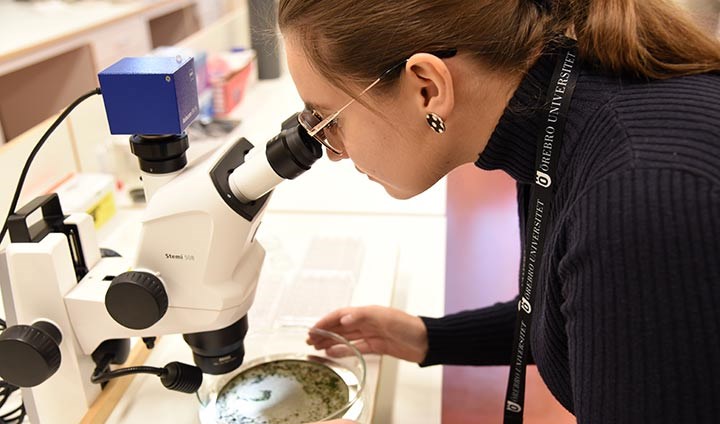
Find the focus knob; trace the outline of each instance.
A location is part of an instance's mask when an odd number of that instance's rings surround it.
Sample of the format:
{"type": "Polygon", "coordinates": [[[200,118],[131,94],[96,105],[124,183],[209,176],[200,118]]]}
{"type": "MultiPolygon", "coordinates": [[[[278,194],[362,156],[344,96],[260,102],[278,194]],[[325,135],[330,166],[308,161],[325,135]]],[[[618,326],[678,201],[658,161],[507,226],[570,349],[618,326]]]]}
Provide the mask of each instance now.
{"type": "Polygon", "coordinates": [[[11,384],[20,387],[34,387],[49,379],[59,368],[61,361],[61,355],[59,347],[62,337],[60,330],[52,323],[45,321],[39,321],[31,326],[19,325],[8,327],[0,336],[0,377],[11,384]]]}
{"type": "Polygon", "coordinates": [[[160,320],[166,312],[168,307],[168,296],[160,279],[152,273],[134,271],[121,274],[113,278],[105,297],[105,305],[108,312],[116,322],[128,328],[137,330],[149,328],[160,320]]]}

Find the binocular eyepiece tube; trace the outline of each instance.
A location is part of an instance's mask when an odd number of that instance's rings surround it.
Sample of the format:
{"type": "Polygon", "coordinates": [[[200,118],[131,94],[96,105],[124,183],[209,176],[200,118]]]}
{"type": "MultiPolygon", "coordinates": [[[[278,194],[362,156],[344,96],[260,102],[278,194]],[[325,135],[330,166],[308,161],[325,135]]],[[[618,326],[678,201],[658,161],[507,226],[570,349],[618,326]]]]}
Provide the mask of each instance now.
{"type": "Polygon", "coordinates": [[[236,169],[229,177],[229,184],[234,195],[243,203],[248,203],[261,197],[270,191],[278,184],[287,179],[293,179],[308,170],[314,162],[322,156],[322,147],[318,141],[308,135],[306,130],[299,124],[296,113],[283,123],[281,132],[268,142],[264,150],[257,148],[250,151],[245,159],[245,163],[236,169]]]}
{"type": "MultiPolygon", "coordinates": [[[[232,171],[228,178],[230,189],[237,199],[244,203],[249,203],[260,198],[269,192],[278,184],[287,179],[293,179],[308,170],[322,155],[322,146],[318,141],[308,135],[306,130],[300,125],[296,114],[287,119],[282,125],[282,131],[267,143],[265,149],[253,148],[246,155],[243,163],[232,171]]],[[[244,340],[248,330],[248,320],[246,315],[238,321],[219,330],[185,334],[184,339],[192,350],[195,363],[206,374],[218,375],[227,373],[236,369],[242,364],[245,352],[244,340]]]]}

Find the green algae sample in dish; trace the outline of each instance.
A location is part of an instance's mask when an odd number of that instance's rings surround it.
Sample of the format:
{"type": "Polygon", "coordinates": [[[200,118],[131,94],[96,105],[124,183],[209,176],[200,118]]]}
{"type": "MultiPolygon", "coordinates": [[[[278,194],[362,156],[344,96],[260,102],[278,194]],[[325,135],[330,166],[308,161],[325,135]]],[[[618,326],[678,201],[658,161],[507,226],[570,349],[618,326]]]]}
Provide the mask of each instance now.
{"type": "Polygon", "coordinates": [[[227,383],[218,394],[216,406],[218,422],[229,424],[289,424],[309,422],[322,420],[345,406],[349,402],[350,391],[343,379],[331,368],[321,363],[299,360],[277,360],[260,364],[243,371],[227,383]]]}

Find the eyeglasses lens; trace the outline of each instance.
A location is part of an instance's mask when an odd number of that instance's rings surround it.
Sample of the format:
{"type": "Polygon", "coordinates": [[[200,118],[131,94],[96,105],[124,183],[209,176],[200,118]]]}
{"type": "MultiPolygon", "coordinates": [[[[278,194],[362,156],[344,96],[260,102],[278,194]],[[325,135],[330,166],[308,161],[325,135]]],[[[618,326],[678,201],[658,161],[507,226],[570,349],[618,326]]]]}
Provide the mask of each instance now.
{"type": "MultiPolygon", "coordinates": [[[[309,110],[305,110],[298,115],[298,120],[301,125],[308,131],[313,130],[323,119],[314,112],[309,110]]],[[[331,145],[325,133],[325,129],[323,128],[314,135],[314,138],[323,145],[335,153],[339,153],[340,151],[331,145]]]]}

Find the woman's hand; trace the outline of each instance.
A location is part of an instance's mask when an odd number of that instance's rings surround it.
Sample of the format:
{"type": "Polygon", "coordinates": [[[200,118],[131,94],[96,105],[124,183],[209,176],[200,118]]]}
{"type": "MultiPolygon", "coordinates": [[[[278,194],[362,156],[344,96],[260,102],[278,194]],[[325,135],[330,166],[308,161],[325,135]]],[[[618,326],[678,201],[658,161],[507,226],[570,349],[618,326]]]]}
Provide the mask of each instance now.
{"type": "MultiPolygon", "coordinates": [[[[425,325],[419,317],[410,315],[399,310],[377,306],[343,308],[335,311],[320,320],[314,327],[336,333],[353,342],[361,353],[368,353],[385,354],[409,361],[419,363],[424,360],[428,349],[427,331],[425,325]]],[[[311,333],[307,343],[318,349],[327,349],[327,355],[338,357],[352,354],[347,347],[339,345],[333,340],[311,333]]]]}

